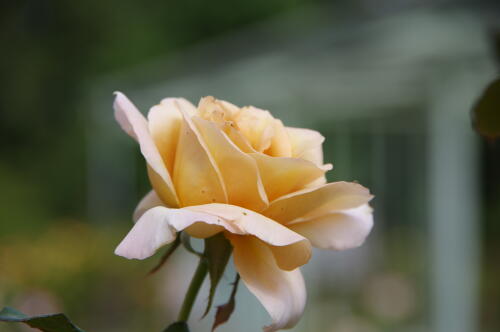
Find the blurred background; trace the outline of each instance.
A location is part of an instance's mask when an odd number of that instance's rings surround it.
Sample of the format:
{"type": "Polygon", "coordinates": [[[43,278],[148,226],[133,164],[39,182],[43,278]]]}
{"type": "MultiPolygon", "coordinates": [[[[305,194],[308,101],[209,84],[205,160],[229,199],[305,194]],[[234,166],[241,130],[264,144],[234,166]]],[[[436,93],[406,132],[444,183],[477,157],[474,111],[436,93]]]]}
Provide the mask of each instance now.
{"type": "MultiPolygon", "coordinates": [[[[500,5],[496,0],[446,1],[387,0],[323,1],[288,0],[240,2],[228,1],[62,1],[2,1],[0,12],[0,304],[12,306],[32,315],[64,311],[85,331],[159,331],[175,318],[197,260],[178,251],[158,275],[145,277],[158,260],[158,255],[146,261],[128,261],[112,254],[115,247],[131,226],[131,214],[137,202],[149,189],[144,164],[137,145],[119,129],[112,116],[113,90],[123,91],[145,112],[165,96],[184,96],[196,104],[201,96],[212,95],[239,105],[252,105],[267,109],[290,126],[314,128],[325,134],[325,160],[334,164],[328,180],[358,181],[374,192],[375,228],[363,247],[346,252],[316,252],[304,270],[310,301],[302,320],[293,331],[350,332],[461,332],[500,331],[500,142],[485,141],[472,130],[469,110],[488,83],[498,75],[500,50],[500,5]]],[[[257,331],[270,320],[262,307],[243,286],[239,290],[235,314],[219,331],[257,331]]],[[[207,295],[205,288],[192,317],[192,331],[209,331],[214,313],[199,321],[207,295]]],[[[234,275],[230,268],[222,282],[215,303],[220,304],[226,301],[234,275]]],[[[0,331],[28,331],[24,327],[0,323],[0,331]]]]}

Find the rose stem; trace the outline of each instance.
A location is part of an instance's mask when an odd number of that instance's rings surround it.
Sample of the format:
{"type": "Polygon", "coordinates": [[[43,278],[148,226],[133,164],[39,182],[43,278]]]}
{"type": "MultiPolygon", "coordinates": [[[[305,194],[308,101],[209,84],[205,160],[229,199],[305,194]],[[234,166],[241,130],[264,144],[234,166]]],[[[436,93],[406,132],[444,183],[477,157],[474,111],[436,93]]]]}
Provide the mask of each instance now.
{"type": "Polygon", "coordinates": [[[208,266],[205,258],[201,257],[197,268],[194,274],[187,292],[185,298],[178,316],[178,321],[187,322],[191,312],[194,303],[201,286],[207,274],[208,270],[208,266]]]}

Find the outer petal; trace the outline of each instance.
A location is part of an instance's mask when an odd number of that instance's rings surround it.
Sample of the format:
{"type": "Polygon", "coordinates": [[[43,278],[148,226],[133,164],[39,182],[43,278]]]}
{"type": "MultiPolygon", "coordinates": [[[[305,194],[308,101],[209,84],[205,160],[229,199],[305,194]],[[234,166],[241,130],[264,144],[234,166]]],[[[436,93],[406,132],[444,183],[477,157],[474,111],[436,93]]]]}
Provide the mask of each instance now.
{"type": "Polygon", "coordinates": [[[148,210],[154,207],[159,206],[163,206],[164,204],[160,198],[156,193],[154,190],[152,190],[144,196],[139,203],[136,208],[133,214],[133,219],[135,223],[147,210],[148,210]]]}
{"type": "Polygon", "coordinates": [[[186,206],[203,204],[215,202],[222,203],[226,203],[228,199],[221,174],[207,147],[197,129],[191,120],[188,114],[183,112],[183,122],[179,139],[174,168],[174,183],[182,206],[186,206]]]}
{"type": "Polygon", "coordinates": [[[312,182],[306,185],[305,188],[315,188],[323,185],[327,183],[327,180],[325,175],[321,176],[323,177],[320,177],[312,182]]]}
{"type": "Polygon", "coordinates": [[[258,238],[269,245],[278,266],[282,269],[291,270],[306,263],[311,257],[311,246],[307,239],[283,226],[257,213],[240,207],[224,204],[205,204],[207,205],[192,206],[180,209],[171,209],[159,206],[151,209],[144,213],[116,250],[115,254],[129,258],[144,259],[154,254],[157,249],[173,240],[177,231],[185,230],[194,237],[206,238],[224,230],[230,233],[240,235],[250,235],[258,238]]]}
{"type": "Polygon", "coordinates": [[[292,270],[307,263],[311,256],[311,247],[309,242],[303,237],[280,224],[262,215],[252,211],[236,206],[224,204],[207,204],[205,205],[193,206],[185,208],[191,211],[208,214],[219,217],[225,222],[235,227],[239,228],[239,232],[232,231],[232,233],[244,235],[252,235],[269,245],[279,267],[285,270],[292,270]]]}
{"type": "Polygon", "coordinates": [[[261,213],[272,219],[284,224],[288,224],[297,219],[312,218],[324,215],[332,212],[345,210],[358,207],[369,202],[373,198],[368,189],[356,183],[348,182],[333,182],[320,187],[307,189],[284,196],[270,203],[270,206],[261,213]]]}
{"type": "Polygon", "coordinates": [[[362,244],[372,229],[373,221],[372,209],[366,204],[359,207],[339,212],[332,213],[319,217],[290,225],[290,229],[304,236],[310,240],[313,246],[324,249],[343,250],[357,247],[362,244]]]}
{"type": "Polygon", "coordinates": [[[180,110],[181,108],[186,110],[192,114],[196,113],[196,108],[188,101],[182,98],[168,98],[161,101],[161,103],[152,107],[148,114],[148,118],[149,130],[168,170],[170,174],[173,174],[173,169],[180,128],[182,123],[182,116],[180,110]]]}
{"type": "Polygon", "coordinates": [[[273,157],[258,153],[252,153],[250,154],[257,162],[266,192],[269,200],[271,201],[279,197],[304,188],[309,183],[323,176],[327,168],[323,169],[308,161],[296,158],[278,157],[273,157]]]}
{"type": "MultiPolygon", "coordinates": [[[[320,133],[314,130],[299,128],[294,128],[288,127],[287,129],[292,147],[292,156],[304,159],[312,162],[320,167],[323,165],[323,149],[322,144],[325,139],[320,133]]],[[[315,187],[326,184],[327,182],[326,176],[323,176],[308,184],[307,187],[315,187]]]]}
{"type": "Polygon", "coordinates": [[[185,229],[197,223],[203,223],[212,225],[209,235],[213,235],[214,226],[219,232],[225,229],[230,232],[240,233],[240,230],[216,216],[192,211],[184,209],[171,209],[164,207],[154,207],[143,214],[125,238],[115,250],[115,254],[131,259],[144,259],[151,256],[162,246],[172,242],[175,238],[177,232],[185,229]]]}
{"type": "Polygon", "coordinates": [[[229,139],[216,125],[198,117],[193,117],[192,120],[196,126],[220,171],[223,179],[228,196],[229,203],[235,205],[258,211],[262,210],[268,206],[268,201],[255,160],[243,152],[233,143],[229,139]]]}
{"type": "Polygon", "coordinates": [[[322,144],[325,138],[318,132],[313,130],[308,129],[287,127],[287,131],[290,138],[291,145],[292,149],[292,156],[296,158],[300,158],[311,161],[317,165],[323,165],[323,155],[322,144]]]}
{"type": "Polygon", "coordinates": [[[293,327],[299,320],[303,312],[306,300],[306,292],[304,282],[299,269],[291,271],[283,271],[276,264],[269,249],[260,241],[252,237],[231,236],[230,239],[234,248],[234,258],[235,266],[245,284],[248,288],[258,299],[266,309],[270,315],[273,321],[271,325],[264,327],[264,331],[270,332],[293,327]]]}
{"type": "Polygon", "coordinates": [[[115,117],[124,131],[138,141],[142,153],[152,171],[157,175],[157,180],[163,188],[160,193],[162,200],[167,204],[171,206],[178,206],[178,199],[170,176],[167,170],[160,154],[150,134],[147,121],[130,100],[120,92],[115,92],[116,97],[114,103],[115,117]]]}

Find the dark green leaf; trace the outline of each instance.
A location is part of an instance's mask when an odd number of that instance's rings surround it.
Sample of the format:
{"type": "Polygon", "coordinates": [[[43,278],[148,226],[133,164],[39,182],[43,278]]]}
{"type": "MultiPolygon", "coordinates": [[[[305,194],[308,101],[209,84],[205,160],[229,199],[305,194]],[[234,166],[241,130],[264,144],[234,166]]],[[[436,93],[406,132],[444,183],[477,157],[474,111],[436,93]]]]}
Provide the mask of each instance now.
{"type": "Polygon", "coordinates": [[[166,252],[165,253],[162,257],[159,263],[148,273],[149,275],[153,274],[159,270],[166,262],[168,259],[175,251],[179,246],[181,242],[179,235],[174,242],[168,247],[166,252]]]}
{"type": "Polygon", "coordinates": [[[217,286],[225,270],[232,251],[232,246],[222,233],[220,233],[205,240],[205,248],[204,255],[207,259],[210,279],[210,289],[208,301],[206,309],[203,315],[204,318],[208,313],[211,307],[217,286]]]}
{"type": "Polygon", "coordinates": [[[222,305],[217,306],[217,309],[215,318],[214,323],[212,327],[212,332],[220,325],[226,323],[229,319],[234,310],[235,306],[235,297],[237,290],[240,277],[238,273],[233,284],[233,288],[229,299],[227,303],[222,305]]]}
{"type": "Polygon", "coordinates": [[[175,322],[166,328],[163,332],[189,332],[189,330],[188,326],[186,322],[175,322]]]}
{"type": "Polygon", "coordinates": [[[490,84],[488,86],[473,108],[472,113],[473,126],[478,133],[487,138],[494,140],[500,137],[500,79],[497,79],[490,84]]]}
{"type": "Polygon", "coordinates": [[[180,235],[181,241],[183,245],[187,251],[196,255],[199,257],[203,257],[202,253],[197,252],[191,245],[191,240],[190,242],[191,237],[187,233],[183,232],[180,235]]]}
{"type": "Polygon", "coordinates": [[[36,328],[44,332],[84,332],[70,321],[65,314],[60,313],[56,314],[45,315],[35,316],[30,317],[14,309],[9,307],[5,307],[0,313],[0,321],[5,322],[9,322],[24,323],[28,325],[33,328],[36,328]]]}

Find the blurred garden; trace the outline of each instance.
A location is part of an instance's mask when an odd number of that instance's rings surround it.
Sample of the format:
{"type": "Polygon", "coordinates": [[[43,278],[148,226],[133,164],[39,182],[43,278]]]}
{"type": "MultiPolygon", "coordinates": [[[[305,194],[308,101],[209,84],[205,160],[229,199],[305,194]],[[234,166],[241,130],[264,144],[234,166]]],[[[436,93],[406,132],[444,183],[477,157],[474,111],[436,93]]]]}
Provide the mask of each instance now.
{"type": "MultiPolygon", "coordinates": [[[[309,296],[304,317],[293,331],[370,332],[392,331],[405,332],[494,332],[500,328],[500,153],[500,141],[483,138],[473,130],[470,111],[489,82],[498,77],[500,61],[500,6],[494,1],[397,1],[393,0],[319,1],[163,1],[9,1],[0,4],[0,133],[0,307],[11,306],[31,315],[64,312],[85,331],[159,331],[175,318],[196,263],[186,252],[177,252],[157,274],[147,275],[160,259],[161,253],[145,261],[129,261],[112,253],[130,229],[135,206],[151,187],[138,146],[122,132],[113,118],[113,91],[126,92],[144,114],[164,97],[185,97],[196,105],[201,97],[211,95],[241,105],[253,105],[269,110],[289,126],[317,129],[325,136],[324,159],[335,166],[328,174],[328,181],[356,181],[368,187],[374,195],[375,226],[365,245],[352,251],[329,253],[315,252],[310,264],[303,270],[309,296]]],[[[257,331],[269,320],[265,311],[246,289],[240,285],[235,314],[219,331],[257,331]]],[[[204,286],[194,311],[192,331],[210,331],[214,311],[201,321],[208,285],[204,286]]],[[[214,303],[219,305],[227,299],[235,271],[231,263],[214,303]]],[[[0,322],[0,332],[32,331],[24,326],[0,322]]]]}

